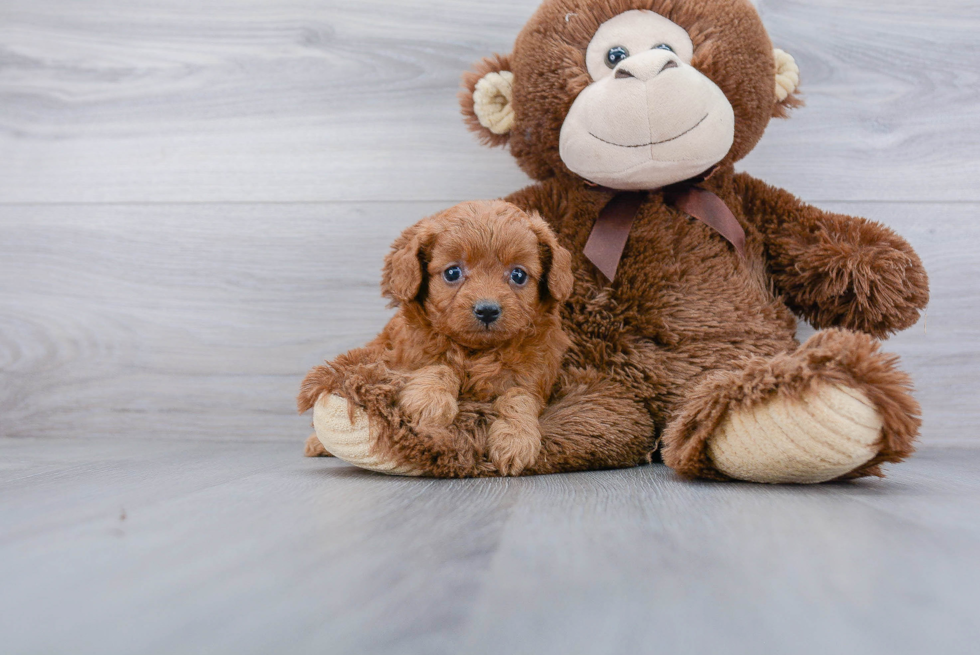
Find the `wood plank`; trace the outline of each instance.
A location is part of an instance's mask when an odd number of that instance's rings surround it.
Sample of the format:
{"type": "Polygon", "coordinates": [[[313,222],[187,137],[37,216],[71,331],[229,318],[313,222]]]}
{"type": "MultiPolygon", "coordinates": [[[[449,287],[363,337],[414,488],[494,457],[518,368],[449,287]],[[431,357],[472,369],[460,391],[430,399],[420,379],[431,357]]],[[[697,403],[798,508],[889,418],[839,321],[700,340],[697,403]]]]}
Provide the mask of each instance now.
{"type": "Polygon", "coordinates": [[[242,444],[51,439],[0,439],[0,461],[16,469],[0,473],[0,560],[0,634],[6,654],[73,651],[82,654],[205,652],[268,653],[482,653],[765,652],[972,653],[977,640],[980,528],[980,449],[929,449],[891,472],[889,479],[813,488],[683,482],[661,465],[631,470],[510,480],[433,481],[382,477],[333,461],[300,459],[290,443],[242,444]]]}
{"type": "MultiPolygon", "coordinates": [[[[114,436],[131,439],[301,440],[310,422],[292,411],[299,382],[310,366],[370,340],[390,315],[378,289],[381,261],[391,241],[404,227],[442,207],[432,203],[373,204],[6,206],[0,213],[0,435],[25,437],[114,436]]],[[[927,319],[885,346],[901,355],[917,383],[926,418],[924,443],[977,442],[980,413],[972,393],[980,384],[980,298],[974,281],[980,278],[980,226],[976,224],[977,204],[826,204],[827,209],[867,216],[893,226],[919,250],[931,275],[933,295],[927,319]]]]}
{"type": "Polygon", "coordinates": [[[883,4],[877,0],[760,0],[757,4],[775,45],[792,53],[800,64],[805,108],[795,111],[790,121],[774,121],[757,149],[743,162],[743,168],[773,184],[787,188],[810,200],[956,201],[975,200],[980,185],[980,48],[974,35],[980,30],[980,4],[967,0],[942,0],[928,4],[905,0],[883,4]]]}
{"type": "Polygon", "coordinates": [[[403,227],[438,209],[435,205],[356,206],[275,205],[63,206],[6,207],[0,218],[0,366],[5,381],[0,390],[0,436],[118,435],[130,438],[204,437],[230,439],[299,438],[310,422],[293,414],[294,399],[303,373],[326,356],[361,345],[384,325],[388,314],[378,288],[383,253],[403,227]]]}
{"type": "MultiPolygon", "coordinates": [[[[914,653],[937,648],[965,654],[975,648],[977,600],[963,580],[977,581],[978,566],[967,562],[978,538],[975,476],[959,466],[955,472],[946,465],[961,453],[929,454],[907,467],[895,467],[887,482],[805,489],[743,485],[684,484],[664,471],[635,470],[607,476],[601,473],[544,481],[552,486],[548,495],[528,499],[514,507],[462,651],[533,653],[547,634],[549,652],[628,653],[632,652],[817,653],[837,652],[914,653]],[[941,495],[965,511],[954,510],[943,529],[934,518],[918,523],[924,504],[942,516],[947,510],[936,502],[941,495]],[[972,488],[958,496],[950,476],[972,488]],[[957,527],[951,523],[971,511],[974,517],[957,527]],[[924,560],[934,562],[937,568],[925,571],[924,560]],[[913,516],[905,510],[915,504],[920,511],[913,516]]],[[[977,463],[974,451],[963,451],[974,468],[977,463]]]]}
{"type": "MultiPolygon", "coordinates": [[[[495,51],[506,52],[539,0],[429,2],[257,0],[198,3],[182,0],[137,5],[123,0],[99,0],[81,5],[61,0],[4,4],[0,28],[0,202],[86,202],[438,200],[500,196],[519,188],[527,180],[504,151],[482,151],[462,125],[455,98],[459,76],[472,62],[495,51]]],[[[799,57],[808,106],[786,122],[777,122],[744,168],[813,200],[912,200],[979,201],[980,90],[980,7],[964,0],[896,1],[883,8],[878,0],[764,0],[758,4],[776,43],[799,57]]]]}
{"type": "Polygon", "coordinates": [[[414,653],[442,652],[447,636],[459,631],[508,512],[507,484],[486,485],[384,478],[332,462],[304,460],[291,444],[251,444],[240,449],[218,444],[34,441],[0,439],[3,454],[29,463],[36,455],[49,468],[52,449],[59,449],[64,469],[0,487],[5,500],[0,510],[0,575],[6,591],[0,598],[0,635],[5,653],[61,652],[69,645],[79,653],[268,652],[357,652],[364,641],[371,653],[407,644],[414,653]]]}

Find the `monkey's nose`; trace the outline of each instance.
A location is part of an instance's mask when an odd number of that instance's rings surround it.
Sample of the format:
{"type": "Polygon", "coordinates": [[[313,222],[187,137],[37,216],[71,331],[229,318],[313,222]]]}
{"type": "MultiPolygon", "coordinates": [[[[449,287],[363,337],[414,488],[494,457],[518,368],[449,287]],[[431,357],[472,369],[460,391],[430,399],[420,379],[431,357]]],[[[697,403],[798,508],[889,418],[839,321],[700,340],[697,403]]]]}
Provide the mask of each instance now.
{"type": "Polygon", "coordinates": [[[473,313],[484,325],[489,326],[493,323],[498,320],[501,314],[501,308],[499,304],[489,301],[480,301],[473,307],[473,313]]]}
{"type": "Polygon", "coordinates": [[[614,75],[615,79],[629,79],[634,78],[647,81],[673,68],[679,68],[679,64],[672,53],[664,53],[660,51],[653,51],[645,53],[630,58],[623,62],[617,67],[614,75]]]}

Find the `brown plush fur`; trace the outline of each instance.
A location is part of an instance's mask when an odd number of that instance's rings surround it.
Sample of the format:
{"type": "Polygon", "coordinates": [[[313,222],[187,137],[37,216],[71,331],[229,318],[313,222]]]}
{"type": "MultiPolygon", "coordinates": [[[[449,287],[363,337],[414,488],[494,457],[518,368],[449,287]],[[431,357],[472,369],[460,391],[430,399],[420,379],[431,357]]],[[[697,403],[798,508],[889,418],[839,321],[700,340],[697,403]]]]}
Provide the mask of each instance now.
{"type": "MultiPolygon", "coordinates": [[[[754,8],[745,0],[546,0],[518,37],[513,55],[480,62],[478,73],[508,68],[514,72],[515,127],[509,138],[493,138],[476,122],[468,96],[479,75],[464,78],[463,112],[485,143],[508,146],[522,168],[540,182],[507,198],[511,203],[545,218],[573,257],[574,290],[562,307],[563,326],[572,343],[550,404],[540,416],[541,452],[527,474],[633,466],[646,461],[662,436],[665,462],[687,476],[722,477],[705,453],[705,441],[729,406],[752,406],[776,395],[798,398],[815,382],[830,381],[856,387],[875,403],[884,420],[879,457],[845,477],[880,473],[879,465],[907,457],[919,427],[918,406],[911,396],[909,379],[873,340],[913,325],[928,302],[928,275],[911,247],[891,230],[865,219],[824,212],[733,169],[760,139],[769,120],[800,103],[793,95],[781,104],[775,100],[773,47],[754,8]],[[720,235],[665,203],[663,191],[650,191],[631,232],[615,282],[609,284],[581,253],[593,226],[612,194],[572,174],[559,159],[558,136],[569,106],[587,82],[584,51],[597,25],[628,9],[652,9],[688,29],[695,44],[694,65],[722,89],[736,110],[734,147],[702,186],[718,195],[733,212],[748,236],[744,260],[720,235]],[[796,313],[826,330],[801,347],[795,339],[796,313]]],[[[489,402],[461,401],[455,422],[437,434],[417,432],[397,402],[399,379],[369,357],[355,352],[308,379],[300,407],[312,406],[319,391],[330,389],[367,410],[378,438],[374,449],[386,458],[441,477],[496,475],[485,455],[489,426],[499,413],[489,402]]]]}
{"type": "Polygon", "coordinates": [[[492,403],[495,416],[485,443],[490,461],[500,474],[515,475],[534,462],[540,449],[539,416],[554,388],[569,341],[562,330],[559,307],[572,291],[571,255],[559,245],[544,221],[502,201],[465,203],[422,221],[405,231],[395,242],[384,266],[382,290],[400,309],[374,342],[326,367],[315,369],[305,381],[299,403],[303,412],[325,391],[335,391],[339,380],[335,375],[351,360],[381,364],[397,381],[396,404],[415,430],[438,436],[452,424],[460,412],[459,400],[492,403]],[[499,307],[500,317],[487,325],[476,317],[476,308],[487,302],[499,307]],[[457,282],[443,276],[446,270],[457,270],[461,277],[457,282]],[[524,272],[526,282],[516,283],[511,274],[518,269],[524,272]]]}

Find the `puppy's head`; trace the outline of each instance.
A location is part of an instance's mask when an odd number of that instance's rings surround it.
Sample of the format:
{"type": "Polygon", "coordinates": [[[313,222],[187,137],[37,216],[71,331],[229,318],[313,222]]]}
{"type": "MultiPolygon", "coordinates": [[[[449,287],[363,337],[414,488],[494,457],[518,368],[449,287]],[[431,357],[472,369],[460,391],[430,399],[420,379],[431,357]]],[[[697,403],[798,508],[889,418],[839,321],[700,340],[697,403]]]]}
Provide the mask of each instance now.
{"type": "Polygon", "coordinates": [[[461,204],[410,227],[397,239],[385,261],[382,285],[383,294],[412,315],[424,317],[435,331],[471,348],[490,347],[534,330],[537,319],[551,312],[571,295],[573,283],[570,253],[559,245],[552,231],[538,215],[525,213],[512,204],[501,201],[475,201],[461,204]]]}

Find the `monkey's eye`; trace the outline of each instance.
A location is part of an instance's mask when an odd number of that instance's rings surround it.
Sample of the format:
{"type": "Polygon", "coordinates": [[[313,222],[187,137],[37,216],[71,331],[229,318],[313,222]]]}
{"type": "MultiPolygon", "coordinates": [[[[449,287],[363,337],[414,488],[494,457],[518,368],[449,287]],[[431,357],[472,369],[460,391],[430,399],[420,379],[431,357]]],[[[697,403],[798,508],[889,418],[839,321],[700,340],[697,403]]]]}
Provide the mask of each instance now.
{"type": "Polygon", "coordinates": [[[615,46],[609,50],[606,56],[606,64],[610,69],[614,69],[618,64],[629,57],[630,55],[629,51],[624,46],[615,46]]]}
{"type": "Polygon", "coordinates": [[[653,47],[652,49],[658,49],[665,50],[670,52],[674,52],[674,49],[669,45],[665,43],[661,43],[653,47]]]}
{"type": "Polygon", "coordinates": [[[462,276],[462,269],[458,266],[452,266],[444,270],[443,275],[444,280],[449,283],[455,283],[461,280],[462,276]]]}
{"type": "Polygon", "coordinates": [[[513,283],[518,286],[524,286],[527,282],[529,277],[527,272],[521,267],[515,267],[511,273],[510,278],[513,283]]]}

